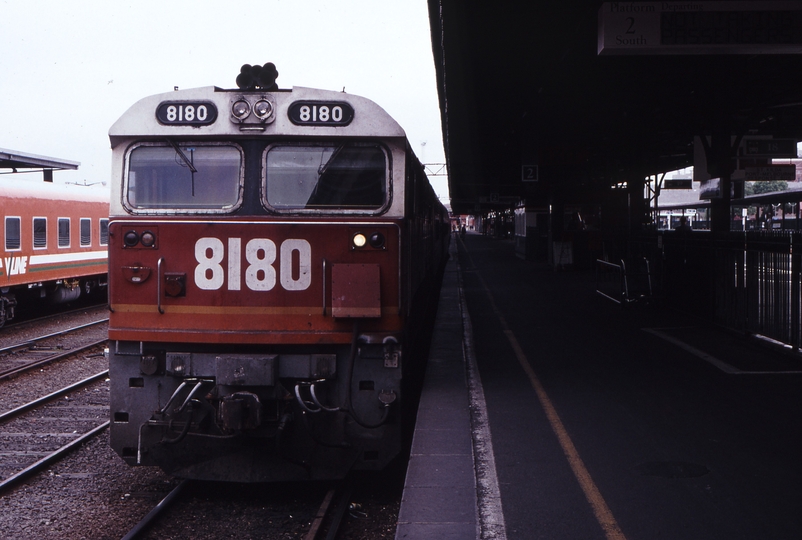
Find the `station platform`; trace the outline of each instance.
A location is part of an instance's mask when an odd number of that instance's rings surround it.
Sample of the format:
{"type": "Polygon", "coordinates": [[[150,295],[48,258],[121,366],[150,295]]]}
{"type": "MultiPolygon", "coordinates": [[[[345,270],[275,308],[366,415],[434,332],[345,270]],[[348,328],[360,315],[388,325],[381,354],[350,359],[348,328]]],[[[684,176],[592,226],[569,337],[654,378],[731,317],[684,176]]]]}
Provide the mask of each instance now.
{"type": "Polygon", "coordinates": [[[470,233],[452,240],[452,255],[446,267],[395,539],[656,539],[802,538],[799,502],[802,498],[802,357],[795,353],[688,318],[657,303],[622,307],[596,293],[594,273],[568,269],[561,270],[515,257],[513,243],[470,233]]]}
{"type": "Polygon", "coordinates": [[[445,269],[424,384],[421,395],[396,534],[397,539],[431,538],[454,539],[475,538],[477,532],[476,509],[476,490],[469,391],[464,348],[466,339],[464,327],[456,241],[452,239],[450,257],[445,269]]]}

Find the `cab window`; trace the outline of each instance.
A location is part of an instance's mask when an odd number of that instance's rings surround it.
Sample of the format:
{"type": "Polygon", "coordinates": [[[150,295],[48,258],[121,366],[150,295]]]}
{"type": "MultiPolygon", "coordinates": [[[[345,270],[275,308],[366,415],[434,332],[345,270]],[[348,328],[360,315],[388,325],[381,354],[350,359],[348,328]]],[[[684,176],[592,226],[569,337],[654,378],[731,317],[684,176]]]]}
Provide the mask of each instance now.
{"type": "Polygon", "coordinates": [[[225,144],[175,143],[145,143],[130,149],[127,159],[125,191],[126,206],[131,210],[145,212],[162,210],[210,211],[225,212],[233,209],[240,203],[243,172],[242,153],[237,146],[225,144]]]}
{"type": "Polygon", "coordinates": [[[295,145],[275,145],[268,147],[265,153],[265,181],[264,192],[267,205],[277,211],[320,210],[357,210],[374,211],[383,207],[387,202],[388,168],[386,154],[378,145],[351,144],[295,145]]]}

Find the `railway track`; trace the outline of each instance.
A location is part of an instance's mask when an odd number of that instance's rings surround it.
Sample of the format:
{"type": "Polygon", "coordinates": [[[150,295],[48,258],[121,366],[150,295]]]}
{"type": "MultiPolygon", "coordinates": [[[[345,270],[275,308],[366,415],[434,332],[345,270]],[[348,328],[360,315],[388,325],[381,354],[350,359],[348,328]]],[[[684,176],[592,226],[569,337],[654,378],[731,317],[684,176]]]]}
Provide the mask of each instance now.
{"type": "Polygon", "coordinates": [[[0,347],[0,381],[5,380],[56,361],[103,345],[107,340],[105,336],[105,328],[108,318],[60,330],[0,347]]]}
{"type": "Polygon", "coordinates": [[[0,415],[0,494],[24,480],[38,473],[108,427],[108,371],[103,371],[93,376],[32,401],[0,415]]]}
{"type": "MultiPolygon", "coordinates": [[[[15,537],[39,537],[20,534],[21,527],[45,528],[57,525],[75,533],[91,526],[84,521],[105,521],[114,531],[112,537],[121,538],[132,524],[131,516],[143,516],[165,493],[165,485],[177,482],[156,473],[132,474],[127,466],[116,460],[106,461],[107,401],[97,399],[81,404],[74,395],[85,390],[64,385],[81,378],[89,378],[90,390],[104,388],[107,364],[102,356],[83,352],[84,361],[61,361],[0,383],[0,412],[9,411],[0,415],[0,492],[8,510],[14,508],[15,537]],[[102,501],[116,501],[110,508],[112,515],[97,518],[85,507],[88,489],[97,491],[96,498],[102,501]],[[38,402],[23,403],[45,393],[46,408],[38,402]],[[45,514],[28,510],[41,504],[48,509],[45,514]],[[103,478],[135,479],[108,481],[103,478]],[[38,424],[39,431],[33,430],[31,424],[38,424]],[[96,470],[92,463],[104,464],[96,470]],[[64,405],[75,405],[71,412],[64,405]],[[92,444],[86,441],[99,435],[92,444]],[[71,428],[68,419],[75,419],[71,428]]],[[[152,526],[148,525],[134,536],[140,538],[184,537],[201,539],[227,537],[234,532],[242,532],[243,537],[321,539],[334,537],[335,521],[345,522],[347,527],[355,526],[354,510],[349,508],[348,497],[339,498],[332,493],[325,508],[320,504],[324,497],[324,486],[318,483],[312,488],[293,485],[272,485],[262,488],[239,485],[231,486],[190,482],[161,507],[174,500],[176,508],[171,509],[152,526]],[[218,521],[227,524],[228,530],[208,530],[218,521]]],[[[2,355],[23,356],[25,348],[18,348],[30,339],[9,339],[10,333],[5,336],[2,355]]],[[[34,349],[54,349],[53,342],[32,344],[34,349]]],[[[390,538],[363,534],[352,538],[390,538]]],[[[46,351],[38,350],[30,353],[39,356],[46,351]]],[[[358,526],[367,521],[360,517],[358,526]]],[[[99,390],[94,397],[103,397],[99,390]]]]}
{"type": "Polygon", "coordinates": [[[56,312],[38,316],[30,317],[22,316],[19,314],[12,321],[6,322],[0,331],[0,336],[22,331],[28,328],[41,326],[55,323],[56,324],[63,320],[68,320],[77,316],[86,314],[90,314],[96,311],[108,312],[108,303],[105,301],[101,303],[93,303],[73,309],[56,312]]]}
{"type": "MultiPolygon", "coordinates": [[[[326,489],[321,501],[317,506],[317,512],[313,511],[315,507],[311,493],[302,500],[296,501],[293,513],[304,522],[304,530],[300,537],[304,540],[334,540],[345,521],[353,489],[352,483],[347,481],[335,484],[326,489]]],[[[139,522],[124,536],[122,540],[135,540],[163,536],[162,531],[157,529],[162,521],[168,521],[171,506],[181,504],[181,498],[205,490],[203,482],[182,480],[139,522]]],[[[259,538],[286,538],[289,533],[282,530],[272,531],[264,530],[259,533],[259,538]]],[[[223,528],[230,526],[231,531],[240,531],[241,512],[232,512],[230,525],[222,524],[223,528]]],[[[256,498],[249,502],[260,508],[265,514],[275,510],[271,507],[271,502],[256,498]]],[[[293,529],[293,535],[299,534],[297,524],[293,529]]],[[[215,518],[215,527],[220,527],[219,518],[215,518]]],[[[192,531],[181,531],[188,536],[192,536],[192,531]]],[[[168,536],[175,533],[171,530],[168,536]]]]}
{"type": "Polygon", "coordinates": [[[343,483],[328,490],[311,525],[309,530],[302,540],[334,540],[343,524],[346,513],[350,505],[350,501],[353,490],[353,484],[348,480],[343,483]]]}

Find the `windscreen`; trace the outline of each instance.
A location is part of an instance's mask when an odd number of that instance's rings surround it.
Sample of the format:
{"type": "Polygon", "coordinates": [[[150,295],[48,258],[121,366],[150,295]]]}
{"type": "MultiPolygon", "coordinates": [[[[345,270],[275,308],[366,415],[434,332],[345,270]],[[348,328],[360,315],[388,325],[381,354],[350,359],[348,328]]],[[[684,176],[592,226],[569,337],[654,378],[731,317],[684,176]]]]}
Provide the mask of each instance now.
{"type": "Polygon", "coordinates": [[[208,145],[177,143],[166,143],[155,145],[148,144],[136,147],[129,153],[127,173],[127,205],[133,209],[195,209],[222,210],[232,208],[239,202],[242,171],[242,156],[238,147],[231,145],[208,145]]]}
{"type": "Polygon", "coordinates": [[[327,209],[331,210],[366,209],[378,209],[384,206],[387,198],[387,161],[384,151],[377,145],[333,144],[308,146],[294,145],[275,145],[266,150],[265,167],[266,196],[268,205],[277,210],[327,209]]]}

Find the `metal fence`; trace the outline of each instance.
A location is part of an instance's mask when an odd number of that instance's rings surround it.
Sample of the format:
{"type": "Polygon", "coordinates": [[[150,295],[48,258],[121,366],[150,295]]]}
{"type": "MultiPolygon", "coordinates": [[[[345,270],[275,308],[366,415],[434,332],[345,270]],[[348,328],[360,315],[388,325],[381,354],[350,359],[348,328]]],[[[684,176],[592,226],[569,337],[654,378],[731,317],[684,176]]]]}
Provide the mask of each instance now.
{"type": "Polygon", "coordinates": [[[618,264],[600,260],[596,260],[596,292],[602,296],[620,304],[653,299],[652,277],[649,259],[640,258],[628,263],[622,259],[618,264]]]}
{"type": "Polygon", "coordinates": [[[802,233],[775,231],[750,231],[723,235],[697,232],[688,234],[670,233],[636,239],[629,243],[627,257],[632,258],[644,257],[650,261],[656,295],[671,306],[730,328],[767,337],[799,349],[802,335],[800,324],[802,269],[802,233]]]}

